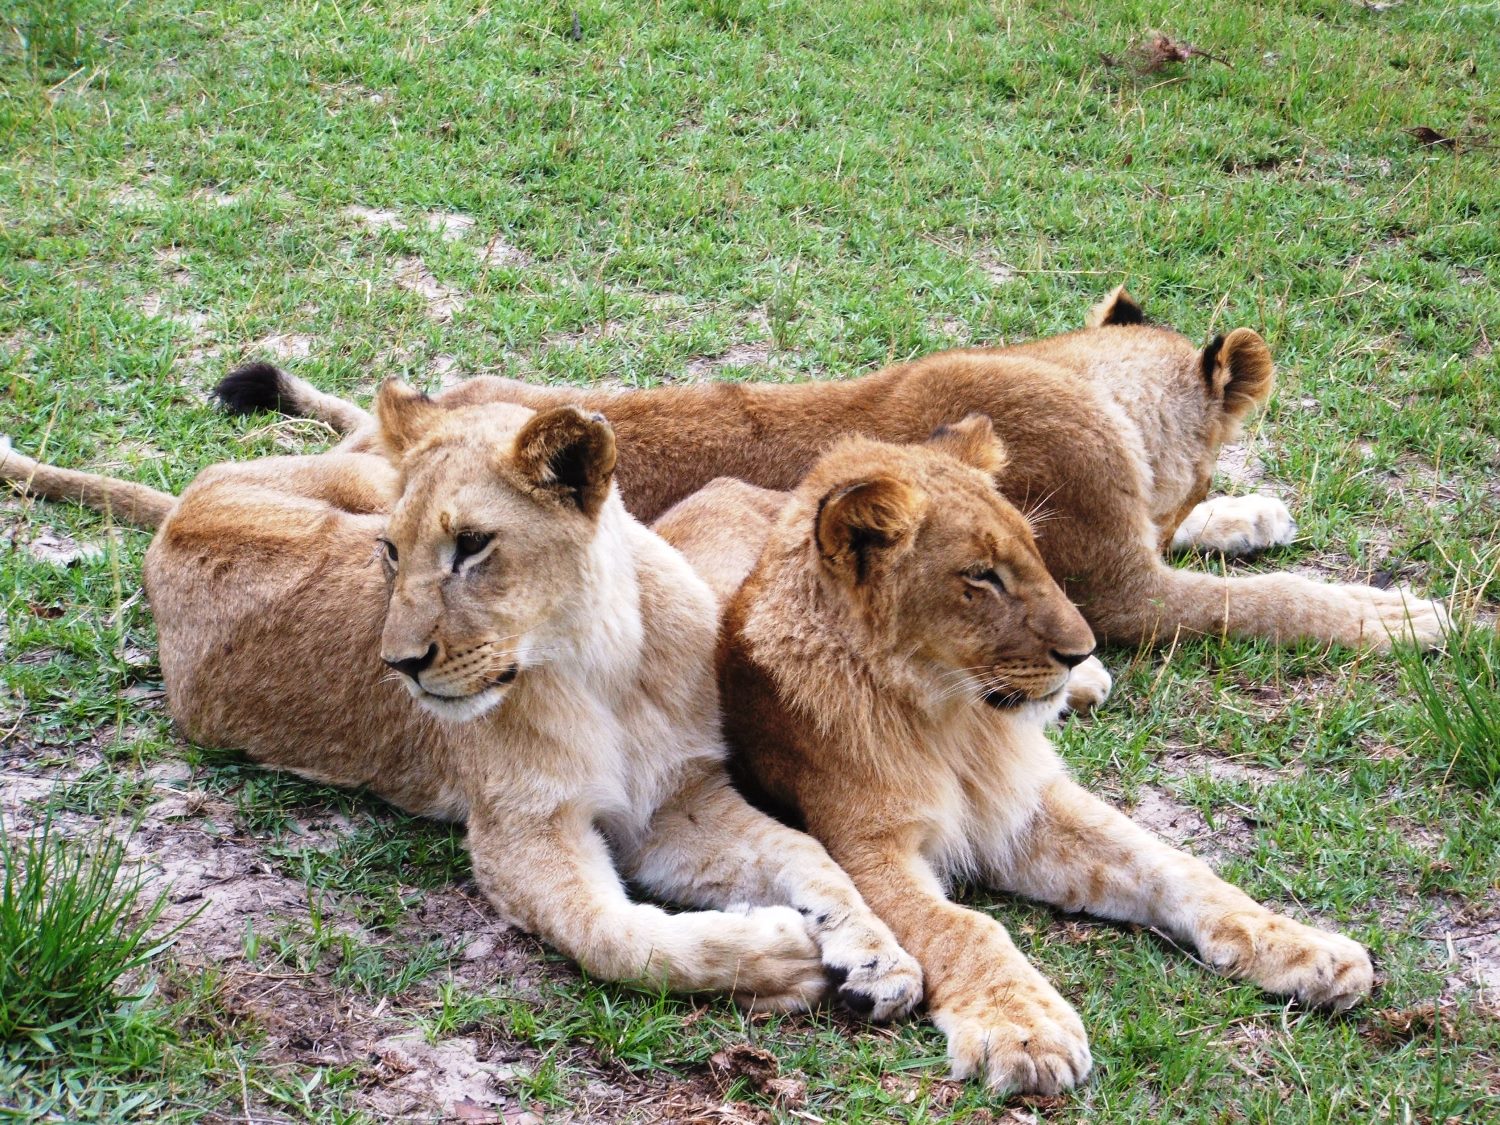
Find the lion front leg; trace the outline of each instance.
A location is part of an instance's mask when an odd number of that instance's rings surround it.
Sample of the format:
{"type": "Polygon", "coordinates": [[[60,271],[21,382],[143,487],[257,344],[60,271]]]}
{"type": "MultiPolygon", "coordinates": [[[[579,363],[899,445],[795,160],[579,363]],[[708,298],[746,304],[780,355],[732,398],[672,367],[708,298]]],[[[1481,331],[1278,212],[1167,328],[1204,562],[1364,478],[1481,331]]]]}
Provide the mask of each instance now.
{"type": "Polygon", "coordinates": [[[1084,1081],[1092,1066],[1087,1037],[1078,1014],[1016,947],[1004,927],[992,917],[950,902],[934,872],[914,847],[890,836],[880,838],[831,840],[831,849],[874,909],[921,964],[926,984],[928,1012],[945,1036],[954,1077],[983,1076],[992,1089],[1050,1095],[1084,1081]]]}
{"type": "Polygon", "coordinates": [[[993,877],[997,887],[1073,910],[1154,927],[1193,943],[1206,963],[1226,976],[1250,980],[1269,992],[1292,996],[1310,1005],[1342,1011],[1364,998],[1372,990],[1373,972],[1368,953],[1351,939],[1305,925],[1269,910],[1214,874],[1204,862],[1165,844],[1071,781],[1061,778],[1047,789],[1040,812],[1011,857],[997,857],[993,877]]]}
{"type": "Polygon", "coordinates": [[[922,973],[916,961],[900,946],[888,926],[868,907],[850,879],[815,839],[781,824],[750,806],[732,787],[718,765],[679,790],[657,812],[641,845],[622,859],[628,874],[655,894],[692,905],[723,908],[738,905],[788,904],[798,911],[820,949],[822,961],[843,1005],[856,1014],[881,1022],[906,1015],[922,998],[922,973]]]}
{"type": "Polygon", "coordinates": [[[673,914],[628,899],[604,841],[585,815],[568,809],[549,817],[525,817],[477,811],[470,816],[468,844],[478,884],[504,918],[538,935],[596,977],[683,992],[728,991],[745,1007],[770,1010],[804,1010],[819,1001],[826,987],[821,961],[799,914],[787,907],[770,906],[737,912],[707,911],[673,914]]]}

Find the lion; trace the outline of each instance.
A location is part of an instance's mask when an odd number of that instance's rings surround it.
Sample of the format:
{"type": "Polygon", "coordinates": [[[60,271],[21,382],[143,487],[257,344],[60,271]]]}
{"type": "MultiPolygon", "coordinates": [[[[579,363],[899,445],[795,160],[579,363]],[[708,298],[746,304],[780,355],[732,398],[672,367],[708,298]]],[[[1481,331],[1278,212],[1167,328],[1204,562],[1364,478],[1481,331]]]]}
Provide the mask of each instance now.
{"type": "Polygon", "coordinates": [[[178,498],[143,486],[47,466],[0,448],[0,477],[47,498],[75,500],[157,530],[143,565],[169,707],[184,733],[198,743],[245,750],[254,761],[331,785],[364,787],[412,814],[465,823],[476,881],[503,920],[538,935],[595,976],[677,991],[725,990],[747,1008],[790,1011],[816,1004],[832,979],[845,1006],[879,1021],[903,1015],[921,999],[921,972],[818,843],[753,809],[729,784],[713,668],[717,620],[711,593],[677,552],[626,513],[614,482],[615,436],[607,423],[570,405],[537,412],[508,403],[444,410],[404,385],[388,384],[377,399],[380,452],[273,458],[206,468],[178,498]],[[628,898],[622,876],[657,897],[697,909],[677,914],[628,898]]]}
{"type": "Polygon", "coordinates": [[[1342,1011],[1369,994],[1372,963],[1360,944],[1272,912],[1216,876],[1204,862],[1168,846],[1074,782],[1043,731],[1096,646],[1094,632],[1051,575],[1027,520],[994,486],[1006,479],[1007,457],[988,417],[973,416],[937,430],[925,444],[899,446],[851,436],[835,444],[791,495],[766,492],[737,480],[720,480],[672,508],[655,524],[722,596],[718,678],[736,778],[762,804],[817,836],[924,969],[928,1013],[943,1032],[955,1076],[983,1075],[995,1089],[1051,1094],[1081,1082],[1092,1068],[1088,1040],[1078,1014],[1018,950],[999,921],[948,900],[946,886],[959,880],[1159,930],[1195,948],[1208,968],[1311,1005],[1342,1011]]]}
{"type": "MultiPolygon", "coordinates": [[[[782,384],[707,383],[621,391],[536,386],[496,377],[473,378],[436,397],[446,406],[509,400],[540,409],[572,401],[608,415],[620,439],[619,480],[628,508],[647,522],[717,477],[733,477],[772,490],[790,490],[836,438],[853,433],[895,443],[920,441],[936,427],[978,412],[989,416],[1012,455],[1000,487],[1015,506],[1046,522],[1037,544],[1049,569],[1103,641],[1115,644],[1171,643],[1181,634],[1263,637],[1287,644],[1301,640],[1385,649],[1397,641],[1440,645],[1450,622],[1444,606],[1404,590],[1320,582],[1282,572],[1223,578],[1173,567],[1162,557],[1168,549],[1239,555],[1290,542],[1297,528],[1283,502],[1266,496],[1206,499],[1219,449],[1268,398],[1274,385],[1274,364],[1264,340],[1250,328],[1237,328],[1200,347],[1175,330],[1146,324],[1141,308],[1121,286],[1092,309],[1083,330],[1013,346],[951,350],[851,380],[782,384]]],[[[368,414],[268,364],[252,364],[226,376],[217,389],[221,402],[235,412],[267,407],[321,418],[348,437],[345,448],[364,448],[374,439],[368,414]]]]}

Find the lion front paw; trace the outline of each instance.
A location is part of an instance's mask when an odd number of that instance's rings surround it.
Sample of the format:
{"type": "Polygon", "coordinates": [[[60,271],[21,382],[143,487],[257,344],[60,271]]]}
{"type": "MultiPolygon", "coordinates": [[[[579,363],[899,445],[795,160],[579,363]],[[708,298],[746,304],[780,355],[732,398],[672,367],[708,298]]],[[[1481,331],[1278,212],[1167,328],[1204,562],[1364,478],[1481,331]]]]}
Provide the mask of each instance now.
{"type": "Polygon", "coordinates": [[[904,1016],[922,1000],[922,969],[912,956],[892,941],[889,950],[874,951],[852,962],[830,955],[827,946],[823,947],[823,967],[838,989],[838,1002],[854,1014],[881,1023],[904,1016]]]}
{"type": "Polygon", "coordinates": [[[1249,555],[1265,549],[1290,543],[1296,535],[1297,526],[1285,504],[1277,498],[1262,494],[1237,497],[1216,497],[1198,504],[1176,530],[1171,543],[1172,550],[1178,552],[1194,549],[1236,557],[1249,555]]]}
{"type": "Polygon", "coordinates": [[[953,1077],[962,1078],[983,1074],[988,1086],[1000,1092],[1054,1094],[1080,1084],[1090,1072],[1092,1063],[1087,1037],[1077,1012],[1038,975],[1035,982],[1022,981],[995,988],[987,996],[941,1004],[932,1011],[933,1021],[946,1034],[953,1077]]]}
{"type": "Polygon", "coordinates": [[[1221,920],[1201,949],[1207,963],[1226,975],[1252,981],[1268,992],[1295,997],[1300,1003],[1342,1012],[1367,997],[1373,986],[1373,967],[1367,951],[1357,943],[1341,935],[1313,928],[1284,916],[1267,913],[1251,915],[1237,914],[1221,920]]]}
{"type": "Polygon", "coordinates": [[[1098,657],[1090,657],[1073,669],[1066,684],[1065,697],[1068,710],[1076,712],[1087,712],[1101,705],[1108,697],[1112,689],[1112,677],[1098,657]]]}
{"type": "Polygon", "coordinates": [[[1291,543],[1298,528],[1285,503],[1274,497],[1256,494],[1238,497],[1216,497],[1198,504],[1174,533],[1171,546],[1174,551],[1198,550],[1218,553],[1231,557],[1246,556],[1271,547],[1291,543]]]}
{"type": "Polygon", "coordinates": [[[744,911],[736,920],[738,924],[731,940],[734,948],[730,955],[737,957],[732,994],[737,1003],[752,1011],[796,1012],[809,1010],[817,1005],[826,993],[828,984],[818,948],[808,933],[801,915],[789,907],[767,906],[744,911]]]}

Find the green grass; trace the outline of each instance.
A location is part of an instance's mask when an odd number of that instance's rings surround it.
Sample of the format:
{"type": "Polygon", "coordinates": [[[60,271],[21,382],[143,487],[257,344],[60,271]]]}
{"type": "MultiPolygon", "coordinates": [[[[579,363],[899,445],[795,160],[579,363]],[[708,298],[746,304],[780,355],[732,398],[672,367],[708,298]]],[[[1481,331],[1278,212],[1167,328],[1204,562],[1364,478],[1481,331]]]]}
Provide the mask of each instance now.
{"type": "Polygon", "coordinates": [[[169,943],[154,931],[167,904],[164,895],[146,901],[139,876],[130,876],[124,842],[115,839],[69,840],[49,819],[28,835],[0,840],[0,1044],[25,1040],[48,1052],[97,1027],[111,1009],[142,997],[120,993],[121,980],[146,964],[169,943]]]}
{"type": "Polygon", "coordinates": [[[1421,704],[1416,738],[1447,765],[1448,775],[1456,782],[1484,791],[1495,791],[1500,785],[1500,645],[1493,630],[1455,629],[1448,636],[1441,667],[1435,670],[1420,654],[1408,650],[1399,654],[1405,684],[1421,704]]]}
{"type": "Polygon", "coordinates": [[[161,1064],[163,1051],[174,1035],[169,1018],[145,1003],[156,988],[142,970],[170,944],[177,929],[160,923],[168,902],[164,894],[149,895],[127,855],[124,841],[99,834],[71,838],[49,817],[31,832],[0,834],[0,1087],[0,1119],[12,1112],[36,1118],[71,1119],[148,1110],[161,1102],[153,1083],[141,1077],[161,1064]],[[72,1074],[59,1075],[49,1062],[68,1057],[72,1074]]]}
{"type": "MultiPolygon", "coordinates": [[[[1101,292],[1125,280],[1151,315],[1201,338],[1243,323],[1263,332],[1279,360],[1280,388],[1249,446],[1300,522],[1299,540],[1254,567],[1312,566],[1343,580],[1388,574],[1492,619],[1500,596],[1500,232],[1499,14],[1493,5],[1414,0],[1384,8],[1339,0],[1191,5],[1173,0],[1081,4],[779,0],[470,4],[29,0],[0,12],[0,428],[24,451],[177,490],[212,461],[323,446],[316,428],[218,418],[203,393],[241,357],[277,353],[321,387],[358,394],[396,373],[431,387],[442,371],[649,385],[703,370],[728,378],[838,378],[948,345],[1030,337],[1075,326],[1101,292]],[[1155,28],[1219,56],[1143,74],[1103,64],[1155,28]],[[434,318],[409,258],[462,305],[434,318]],[[474,229],[452,240],[425,225],[429,211],[470,215],[474,229]],[[1424,125],[1464,142],[1425,148],[1404,130],[1424,125]],[[394,211],[404,226],[371,226],[351,206],[394,211]]],[[[994,1107],[980,1091],[941,1083],[941,1038],[920,1022],[880,1035],[830,1016],[748,1022],[725,1006],[635,995],[581,980],[560,960],[519,942],[491,969],[444,943],[457,921],[421,913],[467,877],[457,835],[182,744],[165,718],[148,608],[136,594],[144,536],[61,507],[10,505],[2,515],[0,717],[7,777],[56,778],[55,813],[74,823],[126,824],[184,788],[208,804],[180,816],[305,892],[256,923],[207,981],[186,939],[150,968],[159,987],[78,1057],[6,1058],[0,1111],[78,1119],[372,1118],[372,1064],[289,1047],[273,1016],[292,995],[335,1036],[393,1022],[440,1041],[462,1033],[517,1066],[512,1099],[583,1114],[605,1090],[698,1098],[715,1050],[751,1038],[808,1081],[806,1110],[837,1121],[978,1119],[994,1107]],[[35,560],[24,546],[45,528],[106,548],[68,568],[35,560]]],[[[1085,1014],[1099,1070],[1089,1088],[1043,1110],[1048,1120],[1482,1120],[1494,1116],[1500,1048],[1465,961],[1500,919],[1500,800],[1482,732],[1493,727],[1493,647],[1478,635],[1422,662],[1238,642],[1106,654],[1120,686],[1104,712],[1058,736],[1080,777],[1111,798],[1173,809],[1195,847],[1255,894],[1369,942],[1386,981],[1372,1011],[1451,1002],[1444,1020],[1393,1039],[1370,1013],[1330,1021],[1211,978],[1156,938],[980,897],[1085,1014]]]]}

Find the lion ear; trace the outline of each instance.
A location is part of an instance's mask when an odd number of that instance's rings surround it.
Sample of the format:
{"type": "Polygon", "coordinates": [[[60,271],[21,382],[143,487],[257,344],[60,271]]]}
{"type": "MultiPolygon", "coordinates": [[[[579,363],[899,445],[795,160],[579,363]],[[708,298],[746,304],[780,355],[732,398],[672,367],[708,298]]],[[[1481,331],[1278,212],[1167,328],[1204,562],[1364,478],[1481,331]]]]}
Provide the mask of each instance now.
{"type": "Polygon", "coordinates": [[[911,484],[890,476],[878,476],[855,483],[840,485],[825,495],[818,505],[815,529],[820,556],[834,571],[850,573],[857,585],[865,581],[873,565],[880,557],[909,543],[914,536],[926,511],[929,498],[911,484]]]}
{"type": "Polygon", "coordinates": [[[942,425],[933,431],[926,444],[992,476],[998,475],[1008,464],[1008,450],[995,433],[992,420],[988,415],[975,413],[967,416],[960,422],[942,425]]]}
{"type": "Polygon", "coordinates": [[[616,462],[615,432],[601,414],[585,412],[573,404],[536,414],[521,428],[515,440],[514,457],[517,468],[536,488],[560,494],[590,517],[596,516],[608,495],[616,462]]]}
{"type": "Polygon", "coordinates": [[[1267,401],[1274,385],[1274,366],[1269,348],[1258,334],[1247,328],[1239,328],[1224,336],[1218,336],[1205,347],[1200,360],[1203,375],[1211,395],[1222,403],[1224,411],[1231,419],[1240,420],[1267,401]]]}
{"type": "Polygon", "coordinates": [[[1137,325],[1144,324],[1145,320],[1141,306],[1127,291],[1123,284],[1115,289],[1104,299],[1091,308],[1085,322],[1085,328],[1097,328],[1113,325],[1137,325]]]}
{"type": "Polygon", "coordinates": [[[442,408],[426,395],[398,379],[389,379],[382,384],[377,392],[375,410],[381,442],[389,457],[399,458],[427,433],[442,412],[442,408]]]}

